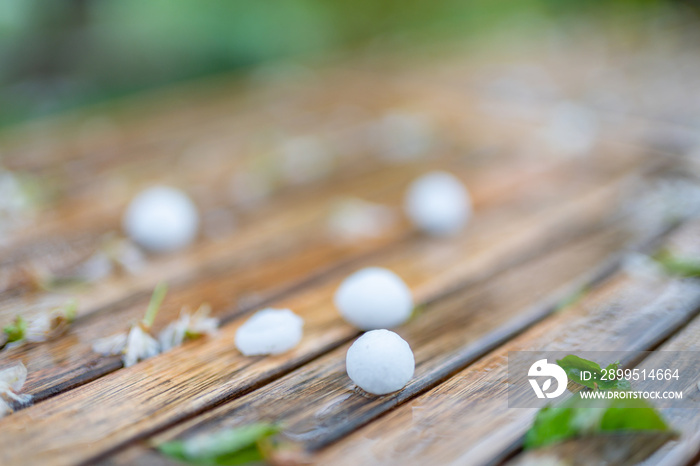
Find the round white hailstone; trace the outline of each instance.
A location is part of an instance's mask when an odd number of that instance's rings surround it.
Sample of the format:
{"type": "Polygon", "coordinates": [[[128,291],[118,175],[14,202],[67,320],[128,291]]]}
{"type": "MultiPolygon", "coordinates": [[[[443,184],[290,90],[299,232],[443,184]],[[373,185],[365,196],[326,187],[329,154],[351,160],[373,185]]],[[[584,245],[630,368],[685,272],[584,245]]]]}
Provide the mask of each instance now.
{"type": "Polygon", "coordinates": [[[412,313],[413,303],[411,291],[399,276],[387,269],[376,267],[369,267],[355,272],[344,280],[336,292],[334,298],[334,304],[346,321],[363,330],[369,330],[394,327],[406,322],[412,313]]]}
{"type": "Polygon", "coordinates": [[[430,120],[426,115],[410,113],[394,112],[386,115],[373,127],[374,137],[379,147],[379,155],[387,161],[400,163],[419,159],[427,155],[435,141],[434,130],[430,120]]]}
{"type": "Polygon", "coordinates": [[[365,391],[377,395],[383,395],[400,390],[408,383],[414,374],[415,364],[414,355],[408,343],[395,333],[384,329],[367,332],[355,341],[349,349],[346,356],[346,367],[348,375],[352,381],[365,391]]]}
{"type": "Polygon", "coordinates": [[[411,184],[405,197],[404,209],[414,225],[430,234],[442,236],[452,235],[462,230],[471,216],[472,210],[472,203],[469,193],[461,181],[448,172],[434,171],[421,176],[411,184]]]}
{"type": "Polygon", "coordinates": [[[241,353],[247,356],[281,354],[295,347],[301,340],[304,321],[290,310],[286,309],[275,309],[269,308],[257,312],[237,329],[235,336],[235,344],[241,353]]]}
{"type": "Polygon", "coordinates": [[[597,141],[599,130],[599,123],[597,115],[591,110],[583,106],[570,102],[564,102],[555,106],[551,114],[549,123],[544,132],[544,138],[553,149],[566,155],[581,156],[589,153],[597,141]]]}
{"type": "Polygon", "coordinates": [[[183,191],[161,185],[144,190],[133,199],[128,207],[123,219],[123,227],[133,241],[148,250],[155,252],[166,252],[180,249],[190,244],[196,237],[199,226],[199,217],[197,209],[192,200],[183,191]]]}

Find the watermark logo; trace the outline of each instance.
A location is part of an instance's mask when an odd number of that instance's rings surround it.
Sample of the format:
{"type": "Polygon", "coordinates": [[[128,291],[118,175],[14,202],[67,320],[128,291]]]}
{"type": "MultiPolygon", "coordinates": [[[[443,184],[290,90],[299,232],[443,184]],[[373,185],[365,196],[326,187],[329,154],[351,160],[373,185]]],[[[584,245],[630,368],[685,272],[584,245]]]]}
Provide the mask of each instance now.
{"type": "Polygon", "coordinates": [[[529,382],[538,398],[555,398],[563,394],[566,389],[568,380],[566,373],[561,367],[556,364],[549,364],[546,359],[540,359],[531,365],[528,372],[529,382]],[[556,379],[557,385],[555,391],[549,391],[552,385],[552,378],[556,379]],[[538,380],[543,377],[547,377],[540,387],[538,380]]]}

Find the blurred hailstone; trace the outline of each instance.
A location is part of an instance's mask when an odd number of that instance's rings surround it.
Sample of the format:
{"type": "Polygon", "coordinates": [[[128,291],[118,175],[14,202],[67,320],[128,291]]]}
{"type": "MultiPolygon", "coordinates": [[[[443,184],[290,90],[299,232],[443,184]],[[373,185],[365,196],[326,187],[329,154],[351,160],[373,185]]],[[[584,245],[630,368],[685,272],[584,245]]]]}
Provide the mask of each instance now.
{"type": "Polygon", "coordinates": [[[0,234],[4,233],[22,223],[28,214],[32,212],[35,207],[39,193],[37,192],[38,186],[29,179],[12,172],[0,168],[0,234]]]}
{"type": "Polygon", "coordinates": [[[463,229],[472,215],[472,201],[467,189],[459,179],[450,173],[441,171],[433,171],[419,177],[411,183],[405,195],[404,206],[406,213],[415,226],[432,235],[441,236],[455,235],[463,229]]]}
{"type": "Polygon", "coordinates": [[[288,309],[277,309],[267,308],[255,313],[236,330],[234,342],[236,347],[243,355],[249,356],[281,354],[293,348],[302,340],[304,320],[288,309]]]}
{"type": "Polygon", "coordinates": [[[547,124],[542,133],[545,140],[553,150],[567,155],[576,156],[585,155],[590,152],[596,143],[599,133],[599,121],[595,112],[583,106],[570,102],[563,102],[556,105],[551,112],[547,124]]]}
{"type": "Polygon", "coordinates": [[[123,217],[123,227],[133,241],[148,250],[154,252],[169,252],[181,249],[192,243],[197,235],[199,227],[199,214],[196,206],[187,194],[180,190],[164,186],[154,186],[139,193],[130,203],[123,217]]]}
{"type": "Polygon", "coordinates": [[[235,205],[244,209],[251,209],[257,207],[270,197],[274,190],[274,180],[272,175],[262,170],[242,170],[233,174],[230,180],[228,188],[228,199],[235,205]]]}
{"type": "Polygon", "coordinates": [[[333,203],[327,222],[328,231],[332,238],[341,242],[352,242],[381,237],[397,223],[398,217],[395,210],[387,206],[370,202],[357,198],[343,198],[333,203]]]}
{"type": "Polygon", "coordinates": [[[286,181],[292,184],[300,185],[320,180],[328,176],[332,170],[333,166],[333,158],[331,152],[316,137],[299,137],[287,140],[280,146],[280,152],[283,175],[286,181]]]}
{"type": "Polygon", "coordinates": [[[404,162],[419,159],[427,155],[435,142],[434,128],[429,118],[423,114],[394,112],[386,115],[372,127],[372,136],[379,152],[380,157],[390,162],[404,162]]]}

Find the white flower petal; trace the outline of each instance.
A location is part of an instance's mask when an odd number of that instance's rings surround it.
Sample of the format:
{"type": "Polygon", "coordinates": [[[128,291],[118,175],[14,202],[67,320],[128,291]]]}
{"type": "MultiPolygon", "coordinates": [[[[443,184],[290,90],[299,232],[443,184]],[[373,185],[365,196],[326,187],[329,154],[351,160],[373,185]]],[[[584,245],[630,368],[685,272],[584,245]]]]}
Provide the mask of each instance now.
{"type": "Polygon", "coordinates": [[[99,339],[94,342],[92,348],[94,352],[106,356],[121,354],[125,349],[127,342],[127,334],[118,334],[99,339]]]}
{"type": "Polygon", "coordinates": [[[123,359],[125,367],[130,367],[138,362],[159,354],[160,348],[158,341],[152,337],[138,324],[132,327],[127,338],[126,350],[123,359]]]}

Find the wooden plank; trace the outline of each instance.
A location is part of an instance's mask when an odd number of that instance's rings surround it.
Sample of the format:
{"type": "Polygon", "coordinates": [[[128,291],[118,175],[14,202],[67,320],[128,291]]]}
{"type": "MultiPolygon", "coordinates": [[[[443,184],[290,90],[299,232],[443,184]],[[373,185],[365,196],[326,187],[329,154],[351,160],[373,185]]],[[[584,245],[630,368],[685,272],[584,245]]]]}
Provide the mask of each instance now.
{"type": "MultiPolygon", "coordinates": [[[[307,213],[316,219],[299,229],[297,238],[287,249],[286,255],[274,250],[268,255],[253,255],[252,259],[233,257],[235,250],[230,252],[222,247],[210,249],[212,260],[228,251],[232,265],[215,267],[208,274],[204,265],[184,261],[179,270],[194,271],[196,279],[177,284],[165,302],[156,324],[157,329],[176,317],[181,306],[188,305],[193,308],[205,301],[210,303],[217,315],[231,318],[279,295],[283,291],[328,274],[331,265],[348,267],[349,262],[410,233],[404,226],[381,241],[348,248],[318,236],[318,232],[323,231],[322,218],[317,217],[318,209],[311,208],[307,213]]],[[[3,361],[22,360],[31,372],[25,389],[40,399],[86,382],[118,368],[118,359],[103,359],[91,351],[93,340],[121,331],[142,315],[151,291],[138,281],[140,293],[126,294],[127,299],[116,302],[102,299],[114,299],[114,293],[97,293],[98,299],[71,328],[71,332],[63,337],[43,344],[21,347],[0,353],[3,361]]],[[[508,217],[509,231],[515,232],[528,226],[534,216],[547,216],[545,209],[548,205],[560,210],[557,206],[565,197],[576,198],[594,180],[587,180],[581,184],[569,183],[566,175],[571,168],[566,165],[540,174],[535,173],[531,183],[521,176],[520,183],[508,187],[509,199],[501,194],[496,205],[489,206],[489,201],[479,195],[479,183],[475,183],[477,208],[483,204],[480,221],[476,222],[470,233],[452,246],[466,251],[482,247],[485,258],[499,249],[499,245],[491,239],[508,217]]],[[[511,236],[513,249],[500,253],[503,261],[518,261],[531,245],[520,241],[516,233],[511,236]]],[[[254,229],[249,232],[263,248],[283,228],[272,228],[268,233],[273,236],[259,235],[254,229]]],[[[602,195],[617,196],[616,190],[625,191],[628,187],[614,186],[608,190],[603,189],[602,195]]],[[[167,274],[151,275],[151,287],[167,274]]],[[[125,288],[123,281],[114,291],[125,293],[135,289],[125,288]]],[[[395,204],[401,190],[388,192],[395,204]]],[[[292,218],[304,218],[303,210],[295,210],[292,218]]],[[[535,244],[541,239],[534,236],[524,236],[535,244]]],[[[566,226],[563,231],[573,235],[572,227],[566,226]]],[[[614,205],[603,207],[609,213],[614,211],[614,205]]],[[[626,178],[622,185],[637,182],[626,178]]],[[[243,243],[238,251],[252,245],[243,243]]],[[[460,261],[458,254],[448,260],[460,261]]],[[[36,306],[32,310],[37,313],[42,307],[36,306]]],[[[545,234],[555,235],[561,230],[545,234]]],[[[590,215],[607,215],[595,212],[590,215]]],[[[427,249],[422,254],[431,254],[427,249]]]]}
{"type": "MultiPolygon", "coordinates": [[[[657,442],[647,446],[642,443],[652,441],[643,437],[632,444],[614,451],[604,452],[600,460],[615,458],[615,464],[630,464],[682,466],[692,464],[700,451],[700,417],[698,413],[699,405],[694,408],[686,406],[674,408],[664,407],[658,409],[672,428],[681,434],[679,438],[662,445],[657,442]]],[[[649,355],[639,364],[633,367],[650,370],[669,366],[668,355],[659,352],[700,351],[700,318],[696,317],[693,321],[649,355]]],[[[579,441],[573,442],[561,449],[526,452],[518,455],[507,464],[535,464],[546,459],[571,462],[574,457],[585,458],[595,458],[591,453],[587,456],[588,448],[609,449],[611,444],[618,444],[620,440],[603,437],[598,441],[581,445],[579,441]]],[[[684,397],[694,399],[698,390],[696,379],[689,386],[683,387],[684,397]]]]}
{"type": "MultiPolygon", "coordinates": [[[[77,385],[119,367],[117,360],[105,360],[91,352],[91,342],[98,338],[122,331],[130,322],[138,319],[146,305],[153,285],[165,277],[177,277],[176,272],[195,274],[191,280],[176,280],[156,323],[156,329],[175,318],[181,305],[198,306],[203,301],[209,302],[217,315],[230,318],[304,283],[329,273],[329,267],[342,265],[347,268],[347,264],[393,242],[401,243],[401,238],[410,237],[410,231],[405,224],[377,241],[348,246],[333,242],[324,229],[324,212],[313,202],[306,211],[300,206],[284,219],[303,222],[293,230],[293,223],[274,226],[274,221],[263,235],[256,229],[250,229],[247,236],[248,242],[237,242],[235,250],[213,244],[208,256],[174,257],[175,263],[165,264],[158,273],[151,273],[145,284],[143,277],[131,282],[119,281],[109,289],[110,282],[79,297],[87,307],[65,337],[42,344],[22,347],[0,353],[3,361],[23,360],[31,372],[26,388],[40,399],[77,385]],[[280,243],[284,248],[266,246],[281,231],[287,232],[289,244],[280,243]],[[221,255],[230,256],[222,262],[218,260],[221,255]],[[208,259],[210,264],[195,262],[208,259]],[[117,296],[126,296],[120,302],[117,296]]],[[[496,205],[489,207],[490,201],[481,195],[480,182],[474,183],[477,208],[483,207],[482,220],[464,241],[476,244],[487,241],[502,219],[514,210],[519,212],[513,221],[523,216],[521,205],[525,204],[530,211],[537,212],[547,205],[560,200],[541,196],[539,189],[532,189],[546,180],[560,186],[559,195],[563,196],[567,188],[573,198],[582,188],[563,182],[569,168],[565,166],[533,174],[534,178],[520,177],[519,183],[508,186],[511,200],[501,195],[496,205]]],[[[397,178],[401,187],[411,179],[412,172],[393,169],[391,176],[376,178],[384,190],[389,184],[389,192],[379,191],[380,200],[391,200],[392,204],[398,204],[402,190],[390,188],[389,180],[397,178]]],[[[46,301],[22,312],[25,317],[32,312],[40,312],[46,301]]],[[[7,311],[15,310],[24,303],[20,301],[7,311]]],[[[488,195],[495,194],[489,186],[488,195]]]]}
{"type": "MultiPolygon", "coordinates": [[[[65,464],[87,460],[144,435],[190,417],[269,382],[338,346],[358,334],[332,311],[332,294],[341,277],[334,274],[312,288],[280,299],[273,306],[291,308],[305,319],[305,337],[299,346],[287,354],[265,358],[244,358],[231,348],[234,332],[244,319],[238,319],[223,328],[216,339],[196,341],[130,368],[107,375],[98,381],[69,391],[2,419],[0,425],[4,434],[0,441],[4,461],[27,459],[40,462],[49,459],[56,464],[65,464]],[[56,436],[55,425],[60,425],[69,436],[56,436]],[[30,433],[25,427],[30,418],[32,427],[30,433]]],[[[459,287],[487,278],[497,271],[513,266],[533,253],[578,235],[595,225],[603,223],[615,212],[621,191],[628,191],[630,179],[624,177],[585,193],[570,194],[576,199],[558,203],[556,207],[527,213],[533,202],[523,200],[516,212],[508,208],[494,214],[498,221],[490,222],[483,216],[465,236],[450,241],[426,239],[407,249],[400,249],[384,257],[376,257],[366,263],[391,268],[401,275],[412,289],[418,303],[428,302],[459,287]],[[476,229],[488,224],[492,225],[476,237],[476,229]]]]}
{"type": "MultiPolygon", "coordinates": [[[[195,197],[203,211],[224,207],[239,215],[236,209],[225,197],[230,175],[260,157],[260,151],[274,151],[279,140],[275,138],[261,147],[255,131],[245,136],[222,135],[215,138],[205,131],[200,136],[206,143],[197,156],[198,163],[191,166],[178,165],[183,149],[173,149],[170,143],[148,149],[148,153],[138,155],[133,161],[131,152],[120,148],[112,157],[116,163],[103,173],[84,167],[60,176],[72,182],[76,179],[90,180],[90,186],[78,189],[79,193],[67,199],[58,199],[48,211],[39,213],[29,226],[4,239],[6,243],[0,250],[4,286],[0,285],[7,292],[17,287],[32,287],[25,269],[35,262],[55,270],[70,268],[93,251],[104,233],[120,229],[119,219],[125,205],[136,190],[134,186],[160,183],[191,187],[206,191],[195,197]]],[[[440,153],[479,147],[485,128],[497,125],[502,135],[523,132],[518,128],[513,128],[498,122],[467,118],[470,124],[455,130],[441,131],[441,143],[433,150],[440,153]]],[[[335,157],[337,174],[335,178],[369,172],[382,164],[375,155],[361,152],[353,152],[352,157],[335,157]]],[[[329,125],[315,128],[311,135],[329,143],[348,132],[347,128],[329,125]]],[[[369,125],[373,117],[365,117],[365,122],[354,126],[369,125]]],[[[303,190],[308,195],[316,195],[315,189],[303,190]]],[[[247,134],[244,126],[238,125],[241,134],[247,134]]],[[[432,108],[432,116],[440,115],[438,109],[432,108]]],[[[253,119],[258,127],[261,122],[259,116],[253,119]]],[[[301,191],[298,187],[291,192],[301,191]]],[[[386,86],[392,88],[390,81],[386,86]]]]}
{"type": "MultiPolygon", "coordinates": [[[[615,266],[612,258],[624,243],[626,235],[612,226],[578,241],[548,250],[541,256],[505,271],[474,287],[466,287],[428,305],[421,314],[399,329],[398,333],[411,345],[416,361],[416,373],[410,383],[397,394],[379,397],[369,397],[358,392],[345,373],[345,357],[349,343],[279,379],[249,394],[218,407],[151,439],[154,444],[177,438],[201,435],[254,422],[266,421],[284,424],[285,438],[301,447],[311,447],[346,435],[364,424],[436,385],[503,342],[552,313],[562,299],[604,277],[615,266]]],[[[109,464],[147,464],[159,455],[143,445],[136,445],[103,461],[109,464]]]]}
{"type": "MultiPolygon", "coordinates": [[[[619,274],[589,294],[577,305],[543,322],[457,374],[447,381],[319,453],[315,460],[320,464],[350,464],[388,461],[422,465],[427,462],[485,464],[495,461],[518,446],[524,433],[529,427],[536,410],[523,408],[513,409],[507,407],[507,356],[509,351],[545,350],[558,351],[640,351],[652,348],[676,331],[697,314],[700,303],[700,287],[694,282],[671,279],[657,279],[619,274]]],[[[700,228],[700,223],[696,222],[678,233],[684,241],[675,243],[678,253],[693,255],[700,253],[695,238],[700,228]]]]}

